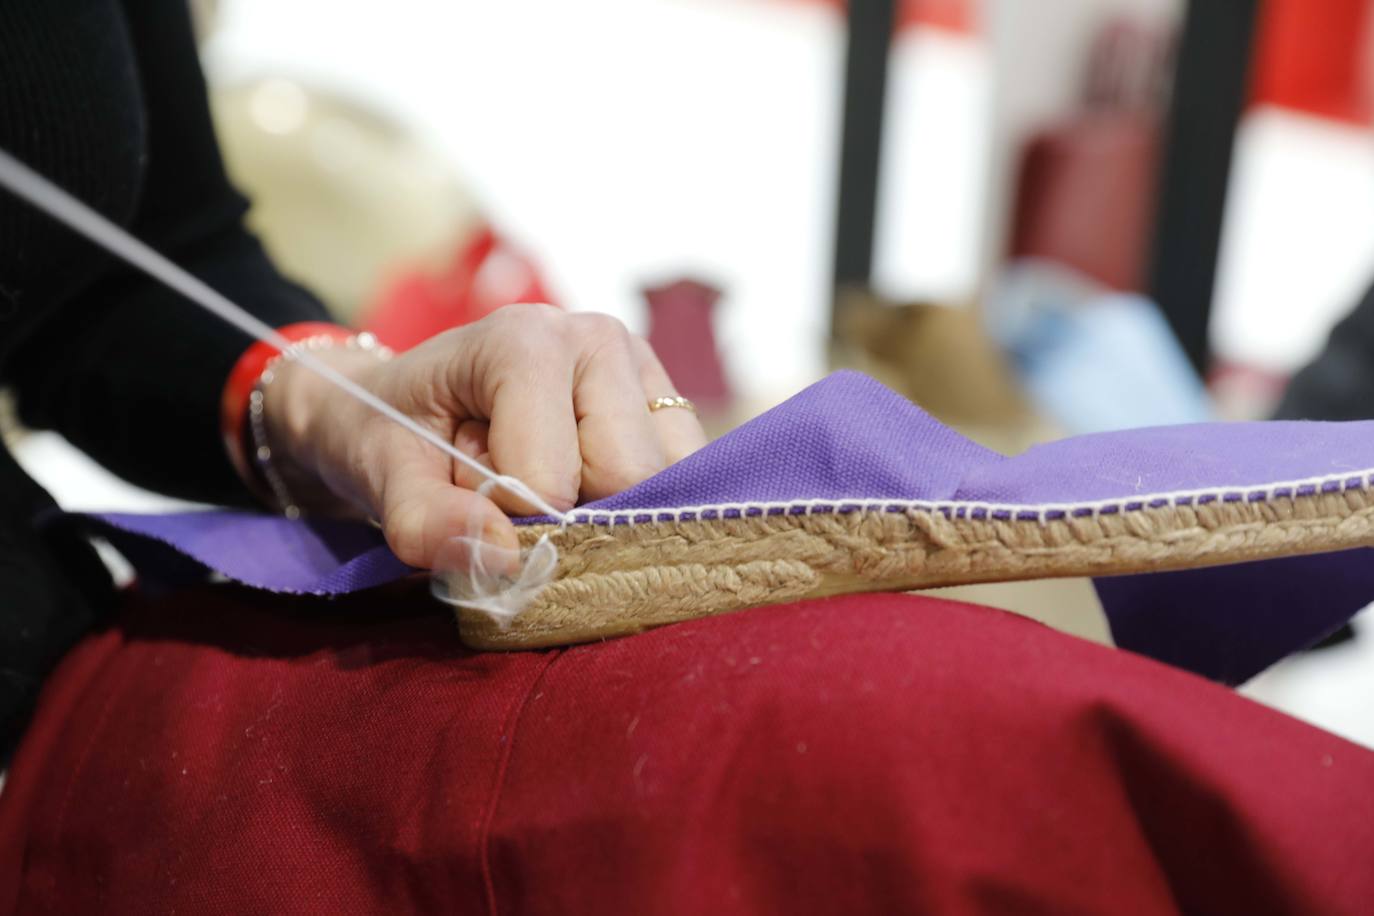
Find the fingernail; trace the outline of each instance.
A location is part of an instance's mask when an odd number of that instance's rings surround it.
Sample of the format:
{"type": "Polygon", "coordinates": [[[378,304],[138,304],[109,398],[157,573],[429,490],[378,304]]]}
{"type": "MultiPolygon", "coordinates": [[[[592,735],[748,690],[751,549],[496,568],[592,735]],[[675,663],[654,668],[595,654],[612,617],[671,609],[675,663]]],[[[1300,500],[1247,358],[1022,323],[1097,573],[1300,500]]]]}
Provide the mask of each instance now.
{"type": "Polygon", "coordinates": [[[518,574],[521,564],[520,547],[517,533],[514,526],[508,519],[490,520],[482,528],[481,541],[485,548],[483,552],[483,562],[488,573],[499,576],[510,576],[518,574]]]}

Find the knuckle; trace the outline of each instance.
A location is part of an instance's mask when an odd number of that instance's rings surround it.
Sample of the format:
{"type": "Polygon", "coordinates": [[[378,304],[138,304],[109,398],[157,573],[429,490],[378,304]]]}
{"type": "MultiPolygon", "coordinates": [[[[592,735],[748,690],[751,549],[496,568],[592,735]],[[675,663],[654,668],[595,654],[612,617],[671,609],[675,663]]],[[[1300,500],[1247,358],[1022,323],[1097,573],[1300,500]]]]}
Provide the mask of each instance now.
{"type": "Polygon", "coordinates": [[[588,314],[577,319],[573,342],[582,365],[605,359],[633,362],[632,336],[622,322],[610,315],[588,314]]]}
{"type": "Polygon", "coordinates": [[[503,348],[507,356],[513,360],[522,369],[539,366],[542,359],[547,359],[551,353],[557,352],[561,348],[557,337],[548,328],[536,326],[519,329],[503,341],[503,348]]]}
{"type": "Polygon", "coordinates": [[[630,346],[636,357],[642,361],[652,361],[657,362],[657,356],[646,339],[636,334],[630,334],[630,346]]]}
{"type": "Polygon", "coordinates": [[[494,362],[503,365],[507,362],[524,367],[535,365],[563,348],[554,324],[545,320],[516,318],[507,322],[493,324],[482,342],[482,352],[495,358],[494,362]]]}
{"type": "Polygon", "coordinates": [[[512,303],[496,309],[483,320],[488,322],[526,327],[548,324],[565,317],[565,313],[555,306],[545,303],[512,303]]]}
{"type": "Polygon", "coordinates": [[[622,321],[613,316],[602,313],[587,312],[571,316],[569,320],[583,338],[595,342],[602,342],[610,340],[623,341],[629,339],[629,331],[622,321]]]}

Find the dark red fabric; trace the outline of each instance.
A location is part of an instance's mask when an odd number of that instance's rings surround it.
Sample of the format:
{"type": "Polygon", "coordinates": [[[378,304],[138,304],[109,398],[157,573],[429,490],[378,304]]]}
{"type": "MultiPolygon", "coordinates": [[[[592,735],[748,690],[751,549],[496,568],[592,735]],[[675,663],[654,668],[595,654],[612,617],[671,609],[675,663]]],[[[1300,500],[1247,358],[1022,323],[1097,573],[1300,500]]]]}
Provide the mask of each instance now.
{"type": "Polygon", "coordinates": [[[1142,289],[1153,215],[1158,126],[1154,116],[1142,113],[1088,115],[1046,129],[1029,140],[1020,163],[1008,258],[1046,258],[1072,268],[1112,288],[1129,291],[1142,289]]]}
{"type": "Polygon", "coordinates": [[[459,648],[453,624],[414,595],[390,592],[319,605],[226,589],[192,592],[131,608],[117,628],[83,642],[52,679],[0,802],[0,912],[454,913],[1367,912],[1374,896],[1374,753],[1249,702],[1223,688],[1139,657],[1098,647],[1000,612],[917,596],[857,596],[760,609],[562,651],[476,655],[459,648]]]}

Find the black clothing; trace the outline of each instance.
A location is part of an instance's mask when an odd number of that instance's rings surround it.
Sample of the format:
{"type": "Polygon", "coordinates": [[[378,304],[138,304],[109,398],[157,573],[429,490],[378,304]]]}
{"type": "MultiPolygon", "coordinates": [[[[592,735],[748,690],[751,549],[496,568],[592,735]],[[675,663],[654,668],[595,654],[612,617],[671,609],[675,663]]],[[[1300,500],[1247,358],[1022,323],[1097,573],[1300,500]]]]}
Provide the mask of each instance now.
{"type": "Polygon", "coordinates": [[[1351,313],[1334,327],[1322,352],[1290,380],[1276,413],[1276,419],[1298,419],[1344,421],[1374,419],[1374,286],[1372,286],[1351,313]]]}
{"type": "MultiPolygon", "coordinates": [[[[0,145],[274,326],[328,318],[319,301],[281,278],[241,221],[248,204],[227,182],[213,133],[185,0],[6,0],[0,4],[0,145]]],[[[0,382],[12,387],[26,424],[56,430],[117,474],[150,489],[207,502],[247,504],[251,499],[224,454],[218,431],[218,401],[227,373],[250,341],[245,335],[133,270],[12,196],[0,190],[0,382]]],[[[62,528],[36,530],[33,519],[53,504],[0,447],[0,753],[15,739],[41,680],[64,651],[95,622],[113,595],[104,568],[77,532],[62,528]]]]}

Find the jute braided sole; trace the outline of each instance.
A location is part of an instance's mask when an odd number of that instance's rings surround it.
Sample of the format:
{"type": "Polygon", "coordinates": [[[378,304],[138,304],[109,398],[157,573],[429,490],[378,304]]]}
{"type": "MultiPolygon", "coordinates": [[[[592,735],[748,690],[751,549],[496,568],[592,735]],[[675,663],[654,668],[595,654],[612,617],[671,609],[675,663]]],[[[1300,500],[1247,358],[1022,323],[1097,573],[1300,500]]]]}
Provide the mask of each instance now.
{"type": "Polygon", "coordinates": [[[530,546],[547,533],[560,553],[555,578],[519,616],[504,628],[485,614],[464,608],[457,612],[463,640],[481,649],[520,649],[577,643],[630,634],[666,624],[766,604],[855,592],[909,590],[970,583],[1078,576],[1097,576],[1200,567],[1374,545],[1374,496],[1364,487],[1303,495],[1273,495],[1261,500],[1222,501],[1031,518],[961,517],[973,513],[875,509],[817,514],[766,514],[738,517],[607,524],[538,525],[521,528],[522,545],[530,546]]]}

